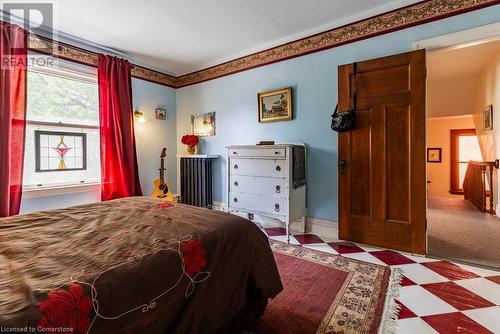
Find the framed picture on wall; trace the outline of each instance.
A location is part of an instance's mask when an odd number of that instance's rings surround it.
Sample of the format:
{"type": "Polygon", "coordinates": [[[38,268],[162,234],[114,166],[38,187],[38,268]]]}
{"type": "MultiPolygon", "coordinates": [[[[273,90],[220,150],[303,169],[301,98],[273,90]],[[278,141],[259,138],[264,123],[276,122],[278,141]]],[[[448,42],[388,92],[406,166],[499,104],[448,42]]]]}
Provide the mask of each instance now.
{"type": "Polygon", "coordinates": [[[491,105],[487,105],[483,110],[483,130],[486,131],[493,130],[493,106],[491,105]]]}
{"type": "Polygon", "coordinates": [[[258,93],[258,99],[259,111],[258,118],[260,123],[264,123],[281,121],[292,120],[292,87],[275,90],[258,93]]]}
{"type": "Polygon", "coordinates": [[[166,120],[166,109],[161,108],[157,108],[155,111],[155,118],[159,120],[166,120]]]}
{"type": "Polygon", "coordinates": [[[427,162],[432,163],[441,163],[442,161],[442,148],[427,148],[427,162]]]}

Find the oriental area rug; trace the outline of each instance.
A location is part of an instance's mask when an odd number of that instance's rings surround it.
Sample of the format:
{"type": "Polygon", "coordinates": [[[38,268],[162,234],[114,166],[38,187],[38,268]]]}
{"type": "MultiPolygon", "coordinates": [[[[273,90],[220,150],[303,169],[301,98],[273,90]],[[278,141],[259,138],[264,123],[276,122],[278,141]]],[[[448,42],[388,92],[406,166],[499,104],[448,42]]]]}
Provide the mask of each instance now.
{"type": "Polygon", "coordinates": [[[324,334],[373,333],[393,333],[399,307],[394,300],[398,293],[402,275],[400,270],[387,267],[322,252],[273,240],[270,240],[284,289],[276,298],[270,301],[263,315],[251,331],[256,334],[320,333],[324,334]]]}

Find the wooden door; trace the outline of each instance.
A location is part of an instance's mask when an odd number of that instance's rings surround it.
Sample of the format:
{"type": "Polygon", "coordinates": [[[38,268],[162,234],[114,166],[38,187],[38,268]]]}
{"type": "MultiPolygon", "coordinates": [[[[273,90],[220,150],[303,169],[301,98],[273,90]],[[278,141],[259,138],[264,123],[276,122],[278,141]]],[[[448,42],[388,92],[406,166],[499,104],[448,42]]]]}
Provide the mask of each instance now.
{"type": "Polygon", "coordinates": [[[426,122],[425,113],[425,49],[412,52],[340,66],[338,70],[339,78],[339,110],[344,111],[350,108],[355,99],[357,124],[354,130],[339,134],[339,238],[381,247],[422,254],[426,252],[426,208],[425,129],[426,122]]]}

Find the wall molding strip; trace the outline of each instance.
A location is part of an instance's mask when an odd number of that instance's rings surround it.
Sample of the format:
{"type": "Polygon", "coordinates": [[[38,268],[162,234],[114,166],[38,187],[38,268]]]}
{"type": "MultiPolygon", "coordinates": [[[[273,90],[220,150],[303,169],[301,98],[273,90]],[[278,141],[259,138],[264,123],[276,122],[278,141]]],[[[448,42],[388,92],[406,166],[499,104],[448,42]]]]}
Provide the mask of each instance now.
{"type": "MultiPolygon", "coordinates": [[[[133,77],[174,88],[180,88],[211,80],[243,71],[324,50],[393,32],[491,6],[500,5],[500,0],[425,0],[420,2],[355,22],[307,37],[303,38],[201,70],[176,77],[141,66],[135,64],[132,70],[133,77]]],[[[30,50],[97,67],[97,53],[64,43],[50,40],[30,33],[29,40],[29,46],[30,50]]]]}

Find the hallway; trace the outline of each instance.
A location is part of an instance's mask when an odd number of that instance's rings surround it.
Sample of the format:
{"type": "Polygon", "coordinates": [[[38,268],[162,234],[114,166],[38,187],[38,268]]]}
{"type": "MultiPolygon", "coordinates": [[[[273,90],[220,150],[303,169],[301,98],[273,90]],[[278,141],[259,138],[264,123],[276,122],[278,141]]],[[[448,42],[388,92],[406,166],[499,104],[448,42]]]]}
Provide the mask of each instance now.
{"type": "Polygon", "coordinates": [[[455,199],[440,197],[429,197],[428,202],[428,255],[451,259],[493,267],[500,268],[500,218],[496,216],[479,212],[470,202],[462,199],[455,199]]]}

